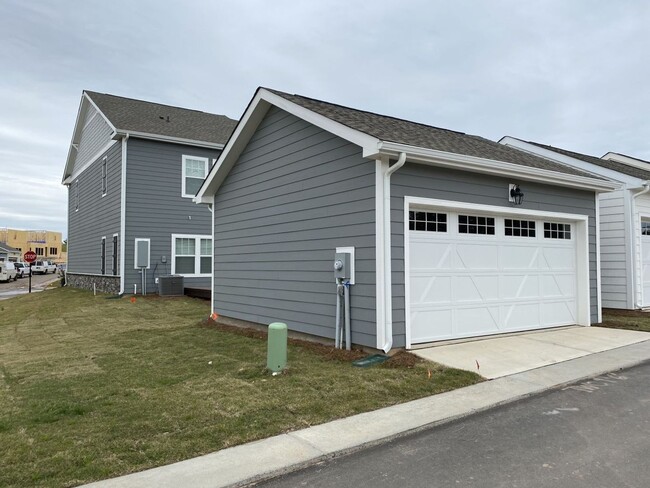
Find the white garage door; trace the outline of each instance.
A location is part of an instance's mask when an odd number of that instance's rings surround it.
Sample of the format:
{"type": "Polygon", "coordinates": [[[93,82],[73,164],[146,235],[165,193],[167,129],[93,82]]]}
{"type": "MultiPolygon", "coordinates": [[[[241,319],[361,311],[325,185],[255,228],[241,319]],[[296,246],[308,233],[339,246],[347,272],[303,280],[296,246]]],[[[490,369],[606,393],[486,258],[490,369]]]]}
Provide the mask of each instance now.
{"type": "Polygon", "coordinates": [[[576,227],[574,222],[559,219],[531,218],[519,215],[508,215],[411,207],[408,212],[409,310],[410,344],[567,325],[577,323],[576,227]]]}

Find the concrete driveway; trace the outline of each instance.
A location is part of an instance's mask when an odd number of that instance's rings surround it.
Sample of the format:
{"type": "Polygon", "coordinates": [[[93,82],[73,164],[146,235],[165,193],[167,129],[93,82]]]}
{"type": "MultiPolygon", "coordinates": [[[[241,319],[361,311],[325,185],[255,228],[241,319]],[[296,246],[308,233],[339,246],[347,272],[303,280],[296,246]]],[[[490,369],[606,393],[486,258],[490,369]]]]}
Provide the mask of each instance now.
{"type": "Polygon", "coordinates": [[[583,327],[576,326],[498,337],[494,337],[453,344],[439,345],[415,349],[411,352],[425,359],[456,368],[476,372],[486,378],[491,379],[510,375],[600,352],[632,344],[650,340],[650,333],[594,327],[583,327]]]}

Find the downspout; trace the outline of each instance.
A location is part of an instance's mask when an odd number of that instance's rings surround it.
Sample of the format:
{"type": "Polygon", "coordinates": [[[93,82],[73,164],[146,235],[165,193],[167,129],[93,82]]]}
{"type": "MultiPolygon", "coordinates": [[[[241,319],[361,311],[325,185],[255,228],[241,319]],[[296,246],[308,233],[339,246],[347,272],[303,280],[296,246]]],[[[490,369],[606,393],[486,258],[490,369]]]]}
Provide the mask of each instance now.
{"type": "Polygon", "coordinates": [[[389,352],[393,344],[392,319],[392,258],[391,213],[390,176],[404,165],[406,160],[406,153],[401,152],[396,163],[388,168],[384,174],[383,183],[384,204],[383,207],[384,229],[384,321],[385,334],[384,332],[385,343],[382,348],[384,352],[389,352]]]}
{"type": "Polygon", "coordinates": [[[126,133],[122,139],[121,156],[122,161],[121,162],[121,194],[120,217],[120,288],[119,295],[123,295],[125,292],[125,276],[126,268],[125,264],[126,224],[126,186],[127,180],[126,176],[127,162],[127,144],[129,137],[129,133],[126,133]]]}
{"type": "Polygon", "coordinates": [[[633,244],[632,254],[634,257],[634,267],[633,278],[635,282],[635,308],[639,309],[643,308],[643,304],[642,279],[639,275],[640,263],[638,260],[637,249],[637,239],[641,237],[638,233],[639,229],[636,224],[637,222],[636,215],[636,199],[640,196],[649,192],[650,190],[650,181],[645,181],[642,185],[643,189],[632,195],[632,214],[633,244]],[[637,291],[641,291],[640,295],[637,291]]]}

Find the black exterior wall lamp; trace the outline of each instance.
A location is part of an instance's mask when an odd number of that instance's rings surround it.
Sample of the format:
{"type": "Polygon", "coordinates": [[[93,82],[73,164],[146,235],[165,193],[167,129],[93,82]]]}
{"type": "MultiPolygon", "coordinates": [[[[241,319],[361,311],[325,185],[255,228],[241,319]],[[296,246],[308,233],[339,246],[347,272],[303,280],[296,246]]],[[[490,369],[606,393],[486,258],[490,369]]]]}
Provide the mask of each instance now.
{"type": "Polygon", "coordinates": [[[524,195],[520,188],[517,184],[509,184],[509,201],[515,205],[520,205],[523,203],[524,195]]]}

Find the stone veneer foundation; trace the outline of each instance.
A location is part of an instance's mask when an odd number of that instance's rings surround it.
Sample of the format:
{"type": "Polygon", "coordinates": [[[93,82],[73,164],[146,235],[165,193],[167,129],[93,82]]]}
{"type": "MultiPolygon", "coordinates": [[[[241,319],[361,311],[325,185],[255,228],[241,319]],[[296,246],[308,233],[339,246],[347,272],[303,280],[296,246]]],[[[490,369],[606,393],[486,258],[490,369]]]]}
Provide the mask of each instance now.
{"type": "Polygon", "coordinates": [[[72,273],[68,272],[66,275],[66,286],[83,289],[92,290],[94,284],[96,291],[107,293],[118,294],[120,289],[120,276],[95,275],[91,274],[72,273]]]}

